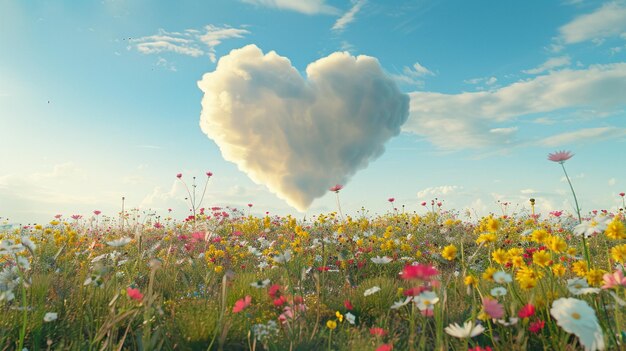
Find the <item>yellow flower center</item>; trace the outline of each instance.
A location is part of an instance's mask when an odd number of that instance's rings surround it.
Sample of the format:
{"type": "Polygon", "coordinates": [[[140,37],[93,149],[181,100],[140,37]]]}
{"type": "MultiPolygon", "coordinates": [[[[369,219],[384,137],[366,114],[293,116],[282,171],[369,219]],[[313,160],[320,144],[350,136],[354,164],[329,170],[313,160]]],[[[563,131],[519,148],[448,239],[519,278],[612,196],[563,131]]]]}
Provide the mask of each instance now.
{"type": "Polygon", "coordinates": [[[580,314],[579,314],[575,312],[571,315],[573,319],[579,320],[581,318],[580,314]]]}

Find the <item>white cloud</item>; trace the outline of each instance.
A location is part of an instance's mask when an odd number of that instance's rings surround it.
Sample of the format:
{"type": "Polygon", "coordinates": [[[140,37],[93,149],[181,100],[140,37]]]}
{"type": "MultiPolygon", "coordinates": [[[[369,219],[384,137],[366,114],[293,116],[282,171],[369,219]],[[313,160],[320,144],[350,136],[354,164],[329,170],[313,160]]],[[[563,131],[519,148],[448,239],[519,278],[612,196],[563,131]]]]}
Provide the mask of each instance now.
{"type": "Polygon", "coordinates": [[[533,189],[529,189],[531,188],[528,189],[524,189],[520,190],[520,193],[526,195],[528,195],[536,193],[537,192],[533,189]]]}
{"type": "Polygon", "coordinates": [[[431,187],[418,191],[417,197],[421,199],[423,198],[442,195],[446,195],[451,193],[462,189],[464,187],[453,185],[442,185],[444,186],[431,187]]]}
{"type": "Polygon", "coordinates": [[[580,16],[563,26],[559,28],[560,38],[567,44],[572,44],[597,39],[601,39],[620,35],[626,31],[626,2],[622,1],[615,1],[606,3],[595,11],[591,13],[580,16]]]}
{"type": "Polygon", "coordinates": [[[531,74],[539,74],[548,71],[552,70],[556,68],[570,65],[571,61],[570,57],[566,55],[567,56],[554,57],[549,59],[538,67],[528,70],[523,71],[524,73],[531,74]]]}
{"type": "Polygon", "coordinates": [[[338,14],[340,11],[336,8],[327,4],[325,0],[239,0],[245,3],[277,9],[294,11],[309,15],[318,14],[338,14]]]}
{"type": "Polygon", "coordinates": [[[424,137],[442,149],[454,150],[516,144],[515,133],[495,133],[491,131],[522,117],[538,113],[542,113],[564,109],[572,109],[589,107],[602,111],[610,111],[626,105],[626,100],[623,93],[626,89],[626,62],[604,65],[598,65],[580,70],[565,69],[529,79],[520,81],[493,91],[467,92],[456,94],[446,94],[430,92],[410,92],[411,100],[410,117],[402,130],[424,137]]]}
{"type": "MultiPolygon", "coordinates": [[[[585,178],[586,175],[583,173],[581,173],[576,175],[570,176],[570,180],[581,179],[585,178]]],[[[567,182],[567,178],[564,176],[563,175],[560,179],[561,182],[567,182]]]]}
{"type": "Polygon", "coordinates": [[[412,85],[422,86],[423,84],[422,78],[428,75],[433,75],[435,74],[418,62],[417,62],[410,67],[404,66],[401,74],[391,74],[391,77],[395,79],[396,81],[407,84],[412,85]]]}
{"type": "Polygon", "coordinates": [[[571,144],[576,144],[623,137],[626,137],[626,128],[606,127],[599,127],[597,128],[591,128],[581,129],[576,131],[563,133],[555,135],[542,139],[539,143],[544,146],[556,147],[571,144]]]}
{"type": "Polygon", "coordinates": [[[616,183],[616,178],[610,178],[607,183],[610,186],[614,186],[616,183]]]}
{"type": "Polygon", "coordinates": [[[333,30],[338,31],[344,30],[348,24],[352,23],[355,19],[356,14],[357,14],[366,2],[366,0],[353,0],[353,6],[347,12],[336,21],[332,28],[333,30]]]}
{"type": "Polygon", "coordinates": [[[314,199],[327,193],[330,186],[338,183],[345,184],[350,177],[384,152],[384,143],[398,133],[408,114],[408,97],[400,92],[393,80],[385,75],[376,59],[366,56],[353,57],[347,53],[335,53],[310,64],[306,69],[307,79],[303,78],[287,59],[272,51],[264,55],[257,46],[249,45],[220,58],[215,71],[204,75],[198,85],[204,94],[200,124],[203,131],[216,142],[226,160],[233,162],[255,182],[266,185],[270,191],[300,210],[306,209],[314,199]]]}
{"type": "Polygon", "coordinates": [[[208,46],[209,50],[209,56],[212,62],[216,62],[215,48],[222,43],[222,41],[226,39],[239,38],[243,38],[245,35],[250,33],[248,30],[240,28],[224,27],[220,27],[211,25],[207,25],[203,34],[199,35],[199,39],[208,46]]]}
{"type": "MultiPolygon", "coordinates": [[[[162,29],[158,29],[158,34],[128,40],[140,52],[144,54],[159,54],[165,52],[169,52],[196,57],[208,55],[214,63],[216,60],[216,47],[222,43],[225,39],[232,39],[241,38],[250,33],[247,29],[224,26],[206,25],[203,31],[192,29],[188,29],[183,32],[168,32],[162,29]],[[207,51],[205,52],[204,46],[207,51]]],[[[166,63],[162,57],[156,64],[158,65],[166,63]]]]}

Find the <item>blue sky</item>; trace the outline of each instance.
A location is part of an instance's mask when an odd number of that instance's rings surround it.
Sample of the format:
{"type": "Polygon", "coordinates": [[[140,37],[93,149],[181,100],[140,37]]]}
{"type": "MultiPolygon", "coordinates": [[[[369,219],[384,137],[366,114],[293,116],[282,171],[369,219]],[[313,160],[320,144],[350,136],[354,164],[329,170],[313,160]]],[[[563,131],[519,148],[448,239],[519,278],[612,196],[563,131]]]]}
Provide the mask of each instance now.
{"type": "MultiPolygon", "coordinates": [[[[279,176],[266,169],[253,183],[249,163],[242,172],[235,163],[224,160],[224,142],[207,136],[200,127],[203,100],[222,88],[237,96],[231,74],[244,64],[241,47],[257,48],[267,63],[282,62],[276,72],[263,65],[247,71],[253,78],[269,76],[262,88],[276,98],[267,112],[289,100],[290,91],[273,91],[273,79],[294,68],[305,82],[309,63],[336,73],[324,77],[330,83],[340,75],[333,53],[345,51],[344,62],[357,62],[356,55],[375,57],[384,75],[376,76],[395,85],[410,98],[408,114],[397,136],[381,135],[375,127],[353,144],[358,150],[371,145],[372,151],[335,178],[347,185],[340,195],[344,212],[353,213],[364,207],[378,213],[389,211],[388,196],[408,210],[424,211],[418,203],[437,197],[444,200],[446,208],[472,209],[481,214],[499,210],[498,200],[512,202],[510,211],[527,209],[527,198],[537,198],[540,211],[571,210],[571,200],[559,166],[545,160],[548,153],[562,148],[577,154],[566,164],[585,210],[615,208],[621,203],[617,193],[625,190],[626,90],[626,1],[509,1],[489,2],[427,1],[233,0],[160,2],[109,0],[94,2],[0,1],[0,124],[3,134],[0,143],[0,216],[19,222],[43,221],[58,213],[87,215],[97,209],[113,216],[119,209],[121,196],[126,196],[127,206],[162,212],[171,207],[180,218],[186,213],[185,192],[174,176],[181,171],[186,179],[213,171],[204,206],[243,206],[253,202],[255,212],[282,214],[297,211],[285,201],[292,193],[279,176]],[[214,72],[221,57],[236,62],[211,76],[212,88],[203,92],[198,85],[205,73],[214,72]]],[[[317,148],[333,147],[333,139],[321,132],[318,146],[292,144],[307,133],[297,129],[281,131],[294,147],[264,150],[265,159],[278,160],[287,153],[292,160],[318,157],[317,148]]],[[[334,194],[311,191],[308,215],[335,209],[334,194]]],[[[356,88],[358,75],[370,74],[359,69],[343,83],[356,88]]],[[[332,176],[320,175],[313,179],[318,188],[331,181],[332,176]]],[[[338,159],[319,164],[320,169],[335,169],[338,159]]],[[[254,100],[256,104],[243,111],[259,111],[264,100],[254,100]]],[[[340,90],[337,99],[350,102],[350,95],[340,90]]],[[[360,132],[368,112],[353,127],[360,132]]],[[[329,108],[330,121],[342,119],[329,108]]],[[[235,137],[242,130],[221,131],[235,137]]],[[[229,116],[205,116],[211,121],[229,116]]]]}

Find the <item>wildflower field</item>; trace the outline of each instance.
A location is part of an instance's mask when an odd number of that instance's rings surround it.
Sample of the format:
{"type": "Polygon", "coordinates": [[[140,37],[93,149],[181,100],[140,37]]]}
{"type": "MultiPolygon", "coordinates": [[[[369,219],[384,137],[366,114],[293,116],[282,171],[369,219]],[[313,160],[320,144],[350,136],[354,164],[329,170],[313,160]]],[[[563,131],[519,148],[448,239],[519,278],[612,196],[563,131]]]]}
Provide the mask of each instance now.
{"type": "MultiPolygon", "coordinates": [[[[435,200],[424,205],[420,213],[404,213],[398,209],[373,217],[364,210],[348,216],[339,211],[303,220],[292,216],[251,216],[247,209],[192,207],[193,215],[181,220],[145,215],[136,209],[109,216],[96,211],[91,216],[57,216],[46,223],[0,230],[0,350],[248,350],[583,350],[622,349],[626,338],[626,282],[623,265],[626,260],[626,230],[623,210],[611,211],[535,213],[535,201],[530,199],[524,211],[509,214],[504,203],[502,213],[477,218],[447,209],[435,200]]],[[[549,158],[563,166],[571,153],[555,153],[549,158]]],[[[332,187],[339,203],[341,186],[332,187]]]]}

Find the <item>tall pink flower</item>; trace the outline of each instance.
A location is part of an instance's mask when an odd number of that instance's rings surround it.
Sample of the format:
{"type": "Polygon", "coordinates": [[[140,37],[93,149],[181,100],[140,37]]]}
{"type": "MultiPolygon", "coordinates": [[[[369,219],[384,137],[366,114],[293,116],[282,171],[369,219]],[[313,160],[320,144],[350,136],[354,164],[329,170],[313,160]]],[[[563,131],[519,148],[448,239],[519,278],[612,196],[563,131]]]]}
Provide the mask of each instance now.
{"type": "Polygon", "coordinates": [[[499,319],[503,317],[504,315],[504,310],[503,306],[496,300],[488,297],[482,299],[484,312],[490,317],[494,319],[499,319]]]}
{"type": "Polygon", "coordinates": [[[570,151],[558,151],[554,153],[550,153],[548,156],[548,160],[559,163],[563,163],[567,160],[574,156],[570,151]]]}
{"type": "Polygon", "coordinates": [[[209,177],[209,178],[213,176],[213,173],[209,171],[207,172],[206,173],[207,177],[209,177]]]}
{"type": "Polygon", "coordinates": [[[329,190],[332,192],[334,192],[338,193],[342,188],[343,190],[343,185],[337,184],[336,185],[330,188],[329,190]]]}
{"type": "Polygon", "coordinates": [[[626,279],[621,269],[617,269],[614,273],[607,273],[603,275],[604,284],[601,289],[611,289],[618,286],[626,286],[626,279]]]}
{"type": "Polygon", "coordinates": [[[248,295],[244,298],[237,301],[236,301],[232,311],[234,313],[238,313],[242,311],[246,308],[251,304],[251,296],[248,295]]]}

